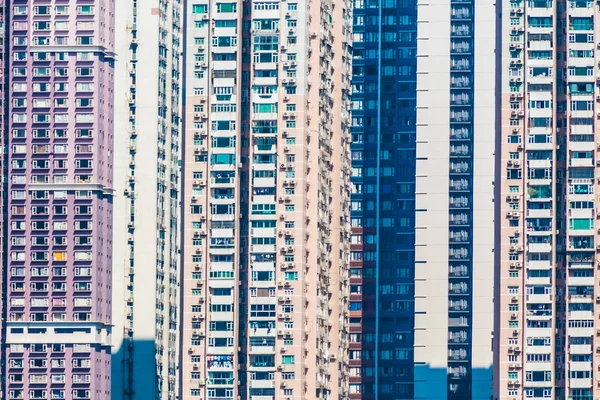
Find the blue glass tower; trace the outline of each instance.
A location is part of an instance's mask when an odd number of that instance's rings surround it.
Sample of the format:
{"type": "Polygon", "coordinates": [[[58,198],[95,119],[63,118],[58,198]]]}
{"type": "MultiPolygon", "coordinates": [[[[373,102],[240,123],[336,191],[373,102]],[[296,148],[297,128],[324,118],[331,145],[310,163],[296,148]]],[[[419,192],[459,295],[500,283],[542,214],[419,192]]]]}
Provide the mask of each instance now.
{"type": "Polygon", "coordinates": [[[414,395],[414,332],[415,158],[417,35],[417,5],[415,0],[354,0],[353,84],[352,166],[353,170],[352,217],[353,234],[352,238],[350,326],[350,398],[373,399],[411,399],[414,395]]]}

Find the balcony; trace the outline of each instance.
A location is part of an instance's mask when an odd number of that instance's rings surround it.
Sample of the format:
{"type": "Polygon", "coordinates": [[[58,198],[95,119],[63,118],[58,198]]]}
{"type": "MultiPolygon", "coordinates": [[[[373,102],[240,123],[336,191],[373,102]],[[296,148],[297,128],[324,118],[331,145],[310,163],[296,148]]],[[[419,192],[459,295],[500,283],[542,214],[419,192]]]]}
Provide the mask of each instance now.
{"type": "Polygon", "coordinates": [[[574,167],[592,167],[594,166],[594,162],[593,158],[589,157],[591,158],[570,158],[569,161],[569,166],[574,167]]]}
{"type": "Polygon", "coordinates": [[[588,344],[589,345],[570,345],[569,348],[569,353],[572,354],[592,354],[592,346],[588,344]]]}
{"type": "Polygon", "coordinates": [[[570,388],[572,389],[585,388],[591,388],[593,383],[592,378],[570,378],[568,383],[570,388]]]}
{"type": "Polygon", "coordinates": [[[578,277],[572,276],[574,277],[568,277],[567,279],[567,283],[568,285],[577,286],[593,286],[594,284],[594,278],[593,276],[587,277],[578,277]]]}
{"type": "Polygon", "coordinates": [[[44,384],[48,383],[48,376],[44,375],[30,375],[29,378],[29,383],[32,384],[44,384]]]}
{"type": "Polygon", "coordinates": [[[526,301],[530,303],[551,303],[553,302],[551,294],[547,294],[543,293],[545,294],[528,294],[526,297],[526,301]]]}
{"type": "Polygon", "coordinates": [[[250,388],[264,389],[265,388],[274,388],[275,384],[274,380],[251,380],[250,383],[250,388]]]}
{"type": "Polygon", "coordinates": [[[579,237],[571,237],[569,243],[569,250],[581,250],[594,251],[594,244],[593,237],[583,236],[579,237]]]}
{"type": "Polygon", "coordinates": [[[528,250],[529,252],[538,253],[550,253],[552,250],[552,245],[549,241],[548,243],[529,243],[528,246],[528,250]]]}
{"type": "MultiPolygon", "coordinates": [[[[530,218],[552,218],[553,214],[552,215],[553,210],[548,208],[549,209],[540,209],[528,208],[527,211],[527,217],[530,218]]],[[[539,203],[537,204],[533,204],[536,205],[542,205],[539,203]]],[[[549,203],[545,203],[543,204],[547,204],[549,203]]]]}

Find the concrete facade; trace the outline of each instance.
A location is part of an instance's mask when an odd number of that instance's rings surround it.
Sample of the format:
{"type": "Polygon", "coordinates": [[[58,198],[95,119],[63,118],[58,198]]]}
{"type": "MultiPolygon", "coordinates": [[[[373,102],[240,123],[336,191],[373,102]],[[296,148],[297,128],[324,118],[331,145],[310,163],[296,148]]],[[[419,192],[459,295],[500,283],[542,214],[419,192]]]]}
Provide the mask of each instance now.
{"type": "Polygon", "coordinates": [[[495,7],[492,1],[471,2],[451,0],[420,4],[418,9],[416,179],[415,331],[415,399],[489,399],[491,394],[492,368],[491,338],[493,327],[494,192],[495,94],[494,87],[495,7]]]}
{"type": "Polygon", "coordinates": [[[496,297],[494,349],[495,353],[494,398],[570,398],[589,399],[598,397],[600,387],[597,379],[600,333],[597,329],[598,309],[598,230],[597,190],[598,146],[597,106],[598,102],[597,78],[598,7],[591,1],[553,2],[549,1],[505,2],[498,11],[502,16],[498,27],[499,43],[497,67],[501,74],[497,114],[500,119],[497,156],[499,169],[497,178],[496,297]]]}
{"type": "Polygon", "coordinates": [[[11,2],[10,43],[8,53],[11,73],[7,144],[8,152],[8,243],[5,356],[6,396],[10,399],[72,398],[77,399],[110,398],[110,364],[112,280],[111,275],[113,166],[114,0],[69,2],[64,4],[16,0],[11,2]]]}
{"type": "Polygon", "coordinates": [[[118,60],[115,76],[115,160],[113,302],[113,399],[175,399],[177,392],[178,363],[179,265],[179,189],[181,75],[182,5],[180,1],[151,0],[146,1],[120,0],[116,5],[116,49],[118,60]]]}
{"type": "Polygon", "coordinates": [[[233,399],[238,397],[259,400],[290,399],[305,396],[312,398],[345,398],[348,394],[347,360],[349,199],[349,124],[351,7],[349,3],[280,1],[220,2],[195,0],[185,4],[184,122],[182,228],[182,306],[180,399],[233,399]]]}

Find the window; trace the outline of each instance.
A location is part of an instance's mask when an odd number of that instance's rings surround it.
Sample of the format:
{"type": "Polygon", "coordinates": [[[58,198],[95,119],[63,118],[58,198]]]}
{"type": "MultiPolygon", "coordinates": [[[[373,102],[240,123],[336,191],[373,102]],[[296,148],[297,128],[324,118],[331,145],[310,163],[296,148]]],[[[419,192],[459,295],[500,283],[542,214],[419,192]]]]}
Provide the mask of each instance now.
{"type": "Polygon", "coordinates": [[[208,9],[208,5],[206,4],[202,4],[198,5],[193,5],[192,8],[192,13],[195,14],[200,14],[207,13],[208,9]]]}
{"type": "Polygon", "coordinates": [[[298,279],[298,272],[285,272],[285,280],[288,281],[297,281],[298,279]]]}
{"type": "Polygon", "coordinates": [[[290,365],[295,364],[295,357],[292,355],[283,355],[282,358],[282,364],[285,365],[290,365]]]}

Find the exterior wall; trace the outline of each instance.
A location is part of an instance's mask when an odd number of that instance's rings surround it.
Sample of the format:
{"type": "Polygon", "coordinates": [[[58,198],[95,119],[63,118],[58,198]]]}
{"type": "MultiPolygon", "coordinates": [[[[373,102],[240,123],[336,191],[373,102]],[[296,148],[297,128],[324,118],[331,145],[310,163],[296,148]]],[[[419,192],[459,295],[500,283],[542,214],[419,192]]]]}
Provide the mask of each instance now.
{"type": "Polygon", "coordinates": [[[413,328],[414,324],[415,196],[415,139],[417,59],[417,6],[415,1],[381,1],[378,8],[372,8],[372,2],[354,1],[354,7],[352,143],[352,222],[350,289],[350,397],[357,399],[381,399],[412,398],[414,391],[413,328]]]}
{"type": "Polygon", "coordinates": [[[197,397],[234,399],[239,395],[238,355],[240,322],[239,317],[239,286],[240,223],[241,205],[238,200],[240,191],[240,141],[241,57],[242,5],[238,3],[219,13],[216,2],[202,1],[187,1],[184,5],[184,94],[183,107],[184,129],[182,164],[183,168],[181,290],[181,324],[180,399],[191,399],[197,397]],[[226,99],[223,113],[219,112],[211,113],[211,104],[215,103],[217,94],[213,87],[221,87],[226,99]],[[213,46],[212,36],[234,37],[237,43],[229,41],[222,49],[213,46]],[[212,121],[223,120],[222,125],[212,128],[212,121]],[[221,60],[215,61],[214,52],[221,53],[221,60]],[[219,165],[211,165],[211,158],[215,161],[218,153],[219,165]],[[217,28],[216,20],[231,21],[220,23],[217,28]]]}
{"type": "Polygon", "coordinates": [[[599,335],[597,329],[597,254],[599,249],[597,235],[597,154],[598,148],[597,105],[597,25],[598,11],[593,2],[562,2],[530,1],[503,5],[501,25],[501,54],[498,65],[502,74],[499,114],[502,123],[497,155],[501,167],[499,183],[500,230],[496,238],[498,283],[494,348],[497,355],[494,391],[495,398],[593,398],[598,396],[597,372],[599,335]]]}
{"type": "Polygon", "coordinates": [[[493,211],[494,147],[494,4],[451,0],[419,5],[417,93],[416,182],[415,343],[415,399],[488,399],[491,393],[491,379],[492,355],[490,343],[490,333],[493,327],[492,316],[494,221],[493,211]]]}
{"type": "Polygon", "coordinates": [[[350,4],[315,3],[295,2],[250,2],[244,9],[241,2],[223,4],[196,0],[185,4],[185,71],[183,181],[182,313],[181,398],[232,399],[237,396],[257,400],[297,397],[310,394],[311,398],[346,397],[348,388],[346,348],[348,283],[347,276],[348,246],[349,157],[348,138],[349,54],[347,45],[351,29],[350,4]]]}
{"type": "Polygon", "coordinates": [[[12,1],[9,51],[11,74],[8,132],[9,182],[8,233],[10,237],[7,284],[6,357],[5,372],[8,398],[41,398],[59,396],[80,399],[110,397],[110,390],[112,195],[114,1],[98,0],[70,4],[67,9],[39,1],[12,1]]]}
{"type": "Polygon", "coordinates": [[[493,299],[494,277],[494,241],[495,233],[494,202],[495,162],[493,158],[496,141],[495,61],[496,43],[496,8],[489,3],[478,7],[476,2],[474,33],[476,39],[474,45],[475,79],[474,104],[476,104],[474,118],[474,137],[473,178],[474,188],[473,207],[474,211],[473,240],[473,317],[472,359],[472,387],[473,399],[489,400],[494,372],[493,367],[493,353],[491,349],[491,333],[494,327],[494,310],[493,299]]]}
{"type": "Polygon", "coordinates": [[[114,291],[113,302],[115,332],[113,344],[113,398],[135,398],[174,399],[177,393],[178,330],[178,274],[179,202],[180,98],[181,7],[180,1],[123,1],[117,3],[116,42],[119,64],[116,72],[115,99],[118,109],[116,116],[115,173],[114,291]]]}
{"type": "MultiPolygon", "coordinates": [[[[6,132],[7,112],[7,86],[8,77],[7,70],[8,57],[6,57],[7,43],[7,31],[8,27],[7,18],[7,4],[4,0],[0,0],[0,147],[3,151],[0,151],[0,263],[3,267],[0,276],[0,285],[2,292],[0,303],[2,314],[2,320],[6,321],[6,269],[7,241],[6,221],[7,217],[7,196],[6,191],[7,179],[6,146],[7,136],[6,132]]],[[[5,336],[5,323],[0,328],[0,343],[4,343],[5,336]]],[[[0,351],[0,368],[4,369],[4,351],[0,351]]],[[[5,382],[0,383],[0,392],[5,394],[5,382]]]]}

